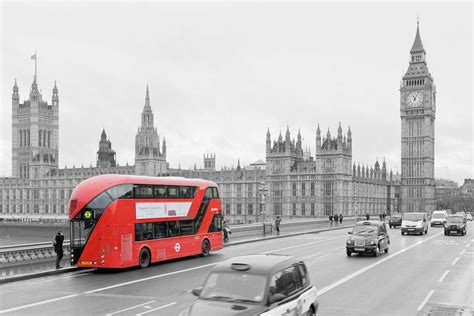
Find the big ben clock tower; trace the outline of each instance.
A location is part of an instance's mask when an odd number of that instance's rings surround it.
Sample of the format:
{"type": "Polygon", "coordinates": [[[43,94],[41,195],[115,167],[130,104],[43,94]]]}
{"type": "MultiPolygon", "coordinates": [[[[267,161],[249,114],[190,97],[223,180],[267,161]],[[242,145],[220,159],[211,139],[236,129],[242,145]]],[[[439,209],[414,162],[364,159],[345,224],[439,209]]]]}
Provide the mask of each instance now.
{"type": "Polygon", "coordinates": [[[432,213],[435,207],[434,194],[435,187],[434,174],[434,148],[436,101],[436,88],[432,77],[427,68],[426,55],[421,39],[419,29],[419,22],[417,22],[417,28],[415,40],[411,49],[409,67],[402,80],[400,88],[401,143],[401,184],[402,212],[425,212],[432,213]]]}

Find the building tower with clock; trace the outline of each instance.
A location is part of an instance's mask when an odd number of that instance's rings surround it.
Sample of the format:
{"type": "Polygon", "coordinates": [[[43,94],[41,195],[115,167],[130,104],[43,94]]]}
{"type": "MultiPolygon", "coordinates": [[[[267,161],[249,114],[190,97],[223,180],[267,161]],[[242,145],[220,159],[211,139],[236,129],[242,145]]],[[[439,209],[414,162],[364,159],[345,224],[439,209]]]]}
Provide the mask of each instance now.
{"type": "Polygon", "coordinates": [[[402,80],[400,88],[401,143],[401,192],[402,212],[432,212],[435,206],[434,193],[435,186],[434,175],[434,137],[436,105],[436,88],[432,77],[427,67],[425,50],[422,43],[419,30],[419,22],[417,22],[417,28],[415,40],[411,49],[409,67],[402,80]]]}

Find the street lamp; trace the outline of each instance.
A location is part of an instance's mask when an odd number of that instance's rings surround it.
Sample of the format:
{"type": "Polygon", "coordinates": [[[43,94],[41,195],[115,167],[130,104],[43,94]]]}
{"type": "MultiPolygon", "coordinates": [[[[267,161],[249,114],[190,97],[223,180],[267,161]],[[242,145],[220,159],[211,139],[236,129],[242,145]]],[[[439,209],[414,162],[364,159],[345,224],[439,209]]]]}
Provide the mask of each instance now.
{"type": "Polygon", "coordinates": [[[265,183],[261,181],[260,186],[258,189],[258,193],[260,198],[259,201],[259,211],[262,221],[265,222],[265,213],[264,208],[267,190],[265,187],[265,183]]]}

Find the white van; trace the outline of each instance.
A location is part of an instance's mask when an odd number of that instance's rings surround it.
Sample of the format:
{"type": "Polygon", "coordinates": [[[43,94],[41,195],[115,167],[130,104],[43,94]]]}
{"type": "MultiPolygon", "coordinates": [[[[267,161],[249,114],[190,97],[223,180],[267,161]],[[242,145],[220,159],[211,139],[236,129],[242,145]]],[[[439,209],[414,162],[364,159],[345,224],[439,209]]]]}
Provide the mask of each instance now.
{"type": "Polygon", "coordinates": [[[439,210],[441,211],[435,211],[432,213],[431,220],[431,227],[438,226],[444,226],[446,222],[446,218],[448,215],[447,211],[443,210],[439,210]]]}
{"type": "Polygon", "coordinates": [[[402,235],[412,233],[416,233],[422,235],[423,233],[427,234],[428,230],[428,224],[427,213],[416,212],[410,212],[408,213],[404,213],[402,217],[401,232],[402,235]]]}

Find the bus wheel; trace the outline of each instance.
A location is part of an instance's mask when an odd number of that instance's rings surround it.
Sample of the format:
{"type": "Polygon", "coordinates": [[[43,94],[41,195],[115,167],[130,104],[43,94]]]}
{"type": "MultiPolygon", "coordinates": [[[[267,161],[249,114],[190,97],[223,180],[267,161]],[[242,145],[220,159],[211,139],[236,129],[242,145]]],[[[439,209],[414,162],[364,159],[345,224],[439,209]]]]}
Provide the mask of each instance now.
{"type": "Polygon", "coordinates": [[[206,240],[203,240],[202,245],[202,252],[201,256],[204,257],[208,256],[210,252],[210,243],[208,239],[204,239],[206,240]]]}
{"type": "Polygon", "coordinates": [[[140,268],[146,268],[149,266],[151,259],[150,253],[148,249],[147,248],[143,248],[140,250],[139,257],[139,264],[140,268]]]}

